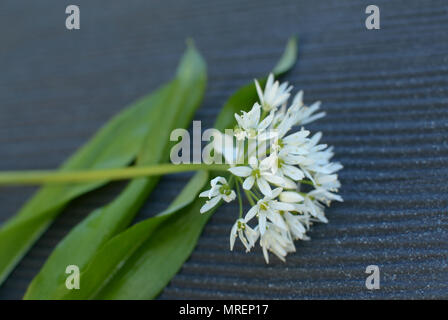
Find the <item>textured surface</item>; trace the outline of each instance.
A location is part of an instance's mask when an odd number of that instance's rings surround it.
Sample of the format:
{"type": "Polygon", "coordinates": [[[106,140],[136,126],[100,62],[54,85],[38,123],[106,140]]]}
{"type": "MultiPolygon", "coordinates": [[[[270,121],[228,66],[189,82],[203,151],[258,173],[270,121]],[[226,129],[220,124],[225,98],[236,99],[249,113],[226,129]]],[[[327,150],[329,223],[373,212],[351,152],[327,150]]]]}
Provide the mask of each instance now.
{"type": "MultiPolygon", "coordinates": [[[[343,204],[336,204],[328,211],[329,225],[315,225],[310,234],[312,242],[297,243],[297,253],[289,256],[286,264],[274,259],[271,265],[265,266],[260,250],[246,255],[239,245],[233,253],[228,251],[228,232],[237,211],[236,204],[223,207],[212,217],[190,259],[161,295],[162,299],[177,298],[448,298],[448,140],[448,4],[446,0],[376,1],[381,10],[381,30],[367,31],[364,25],[366,1],[220,1],[95,1],[78,0],[81,10],[81,31],[67,31],[64,26],[66,1],[30,1],[2,0],[0,6],[0,170],[49,169],[57,166],[123,106],[170,78],[184,46],[184,39],[191,35],[209,63],[209,86],[204,103],[195,118],[203,121],[203,127],[211,126],[220,106],[236,88],[269,69],[279,56],[288,37],[294,33],[300,36],[299,62],[286,78],[298,88],[304,88],[306,103],[321,99],[328,116],[309,128],[324,131],[324,141],[336,146],[337,158],[346,167],[341,173],[343,204]],[[381,290],[369,291],[364,287],[366,265],[379,264],[381,272],[381,290]]],[[[121,189],[124,183],[115,183],[73,202],[23,260],[0,290],[0,299],[19,298],[52,249],[71,227],[97,206],[106,203],[121,189]]],[[[188,175],[165,177],[140,213],[139,220],[165,208],[165,204],[183,187],[188,175]]],[[[32,193],[34,188],[1,188],[0,193],[0,223],[13,215],[32,193]]]]}

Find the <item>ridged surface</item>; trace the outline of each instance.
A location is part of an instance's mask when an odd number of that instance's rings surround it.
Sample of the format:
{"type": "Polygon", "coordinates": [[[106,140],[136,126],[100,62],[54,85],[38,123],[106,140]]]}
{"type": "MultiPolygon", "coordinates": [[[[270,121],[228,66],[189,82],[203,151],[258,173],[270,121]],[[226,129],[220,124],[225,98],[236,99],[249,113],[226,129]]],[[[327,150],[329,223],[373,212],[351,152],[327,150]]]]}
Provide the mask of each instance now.
{"type": "MultiPolygon", "coordinates": [[[[334,205],[327,212],[330,224],[315,225],[310,234],[312,241],[297,243],[297,253],[290,255],[286,263],[275,260],[266,267],[259,249],[247,255],[239,244],[233,253],[228,251],[228,233],[237,211],[236,203],[221,207],[208,223],[193,254],[160,297],[164,299],[179,298],[262,298],[299,299],[322,298],[448,298],[448,76],[448,4],[446,0],[376,1],[381,10],[381,30],[367,31],[364,25],[366,1],[283,1],[139,1],[113,2],[80,0],[81,31],[65,30],[65,3],[58,1],[27,2],[26,6],[14,0],[2,0],[0,8],[0,170],[41,169],[55,168],[98,129],[103,123],[127,104],[171,78],[187,37],[193,38],[209,64],[209,85],[203,105],[195,117],[205,128],[211,126],[222,104],[235,89],[269,70],[278,58],[288,37],[295,33],[300,36],[299,61],[285,79],[305,91],[305,101],[322,100],[327,117],[309,126],[312,131],[324,131],[324,142],[335,146],[336,158],[346,167],[340,174],[344,203],[334,205]],[[370,291],[365,288],[366,266],[379,265],[381,273],[381,290],[370,291]]],[[[106,203],[122,189],[123,183],[115,183],[74,201],[26,256],[0,290],[0,299],[20,298],[54,246],[72,227],[96,207],[106,203]]],[[[188,174],[164,177],[139,215],[139,220],[162,210],[187,181],[188,174]]],[[[12,216],[33,192],[35,188],[2,188],[0,192],[0,223],[12,216]]]]}

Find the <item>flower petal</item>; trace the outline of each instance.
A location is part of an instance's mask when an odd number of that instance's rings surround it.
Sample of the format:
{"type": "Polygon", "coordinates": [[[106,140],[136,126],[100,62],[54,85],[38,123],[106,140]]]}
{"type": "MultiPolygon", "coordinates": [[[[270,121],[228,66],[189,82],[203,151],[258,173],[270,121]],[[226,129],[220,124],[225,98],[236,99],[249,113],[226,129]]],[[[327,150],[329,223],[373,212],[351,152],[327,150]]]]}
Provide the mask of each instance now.
{"type": "Polygon", "coordinates": [[[233,174],[240,177],[245,177],[249,176],[252,172],[252,168],[244,166],[241,166],[237,167],[233,167],[228,169],[228,171],[229,171],[233,174]]]}
{"type": "Polygon", "coordinates": [[[237,223],[236,221],[232,227],[230,234],[230,249],[232,252],[234,245],[235,241],[237,236],[237,234],[238,220],[237,223]]]}
{"type": "Polygon", "coordinates": [[[272,193],[272,198],[275,198],[279,196],[283,189],[281,188],[277,188],[273,190],[272,193]]]}
{"type": "Polygon", "coordinates": [[[268,252],[266,246],[262,246],[263,255],[267,264],[269,264],[269,257],[268,252]]]}
{"type": "Polygon", "coordinates": [[[247,114],[249,124],[250,128],[255,128],[257,127],[260,120],[261,112],[261,106],[257,103],[255,103],[252,108],[247,114]]]}
{"type": "Polygon", "coordinates": [[[208,191],[204,191],[199,194],[199,197],[209,197],[209,194],[210,190],[206,190],[208,191]]]}
{"type": "Polygon", "coordinates": [[[277,169],[276,168],[274,172],[274,167],[277,168],[278,166],[278,158],[276,153],[271,153],[271,154],[260,162],[259,168],[264,171],[269,169],[275,174],[277,169]]]}
{"type": "Polygon", "coordinates": [[[261,103],[263,104],[264,99],[263,92],[257,80],[255,78],[255,84],[258,96],[261,103]]]}
{"type": "Polygon", "coordinates": [[[294,145],[299,143],[304,142],[305,138],[310,134],[310,131],[306,130],[301,130],[299,131],[289,135],[288,136],[283,138],[283,140],[285,143],[294,145]]]}
{"type": "Polygon", "coordinates": [[[259,209],[257,205],[256,205],[252,207],[251,208],[247,213],[244,219],[244,220],[246,223],[248,222],[258,213],[259,209]]]}
{"type": "Polygon", "coordinates": [[[267,216],[272,223],[278,227],[286,231],[288,230],[288,228],[283,218],[282,217],[277,211],[269,210],[267,216]]]}
{"type": "Polygon", "coordinates": [[[206,202],[201,208],[200,211],[200,213],[204,213],[208,211],[217,205],[221,198],[220,196],[217,196],[207,201],[206,202]]]}
{"type": "Polygon", "coordinates": [[[273,73],[270,73],[268,77],[267,82],[265,86],[265,91],[271,88],[273,84],[274,80],[274,76],[273,73]]]}
{"type": "Polygon", "coordinates": [[[256,169],[258,168],[258,161],[256,157],[255,156],[251,156],[249,159],[249,164],[251,168],[256,169]]]}
{"type": "Polygon", "coordinates": [[[282,202],[276,201],[272,203],[271,206],[273,209],[281,211],[293,211],[295,210],[295,206],[293,204],[284,202],[282,202]]]}
{"type": "Polygon", "coordinates": [[[266,229],[266,215],[267,214],[264,213],[260,214],[259,219],[259,229],[261,230],[259,230],[261,235],[263,235],[265,233],[266,229]]]}
{"type": "Polygon", "coordinates": [[[284,164],[282,167],[283,173],[291,178],[296,181],[300,180],[304,178],[304,173],[298,168],[294,166],[284,164]]]}
{"type": "Polygon", "coordinates": [[[227,184],[227,180],[223,177],[218,176],[218,177],[215,178],[211,180],[211,186],[215,186],[219,183],[225,185],[223,184],[227,184]]]}
{"type": "Polygon", "coordinates": [[[279,199],[283,202],[292,203],[296,203],[304,201],[304,197],[299,194],[299,193],[291,191],[284,191],[279,195],[279,199]]]}
{"type": "Polygon", "coordinates": [[[261,174],[263,178],[264,178],[269,182],[276,185],[281,186],[285,185],[284,184],[284,178],[280,176],[276,175],[266,172],[262,172],[261,174]]]}
{"type": "Polygon", "coordinates": [[[243,185],[243,189],[248,190],[250,190],[253,186],[255,181],[255,177],[251,175],[251,176],[248,177],[244,180],[243,185]]]}
{"type": "Polygon", "coordinates": [[[257,183],[257,184],[260,190],[265,196],[270,197],[272,196],[272,192],[271,188],[269,184],[263,177],[260,177],[256,179],[257,183]]]}
{"type": "Polygon", "coordinates": [[[292,103],[294,105],[302,106],[303,104],[303,90],[302,90],[298,92],[295,96],[292,103]]]}
{"type": "Polygon", "coordinates": [[[293,181],[290,179],[286,177],[284,177],[284,183],[283,188],[286,189],[293,190],[297,189],[297,184],[293,181]]]}
{"type": "Polygon", "coordinates": [[[274,112],[270,112],[270,113],[263,121],[262,120],[258,126],[258,129],[261,130],[265,130],[271,123],[274,117],[274,112]]]}

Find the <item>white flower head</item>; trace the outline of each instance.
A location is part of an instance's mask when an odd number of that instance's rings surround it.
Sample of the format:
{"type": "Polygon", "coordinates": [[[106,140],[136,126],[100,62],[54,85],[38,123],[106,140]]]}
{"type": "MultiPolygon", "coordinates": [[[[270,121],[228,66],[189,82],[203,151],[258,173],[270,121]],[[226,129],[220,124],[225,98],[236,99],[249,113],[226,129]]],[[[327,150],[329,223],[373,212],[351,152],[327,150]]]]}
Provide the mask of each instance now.
{"type": "Polygon", "coordinates": [[[200,210],[200,214],[208,211],[217,205],[221,199],[228,203],[232,201],[236,198],[236,194],[234,190],[232,190],[228,184],[226,179],[222,177],[215,177],[211,182],[211,189],[203,192],[199,194],[199,197],[207,197],[209,198],[200,210]]]}
{"type": "Polygon", "coordinates": [[[263,110],[269,112],[276,109],[283,104],[289,99],[290,95],[290,91],[292,90],[292,86],[288,86],[287,81],[281,84],[277,81],[274,82],[274,75],[271,73],[268,78],[266,84],[264,92],[262,90],[257,80],[255,80],[255,83],[259,99],[263,110]]]}
{"type": "MultiPolygon", "coordinates": [[[[324,116],[326,112],[319,112],[320,101],[308,106],[303,103],[303,91],[298,92],[288,108],[288,102],[292,86],[274,80],[274,76],[270,73],[263,92],[259,83],[255,80],[259,103],[255,103],[250,111],[235,114],[237,125],[235,132],[217,135],[218,139],[214,139],[213,144],[215,154],[222,155],[230,165],[231,181],[236,183],[239,197],[245,194],[252,206],[242,219],[243,202],[240,197],[240,216],[231,228],[230,237],[230,250],[234,250],[235,239],[239,237],[247,252],[253,248],[258,239],[266,262],[269,263],[269,252],[273,253],[284,262],[287,254],[295,251],[294,240],[310,240],[306,234],[313,222],[328,222],[324,209],[333,201],[344,201],[337,193],[341,185],[337,173],[342,167],[341,163],[331,161],[333,154],[333,148],[321,143],[322,134],[319,132],[313,135],[303,127],[297,128],[324,116]],[[236,139],[236,147],[232,144],[236,139]]],[[[225,178],[217,177],[211,181],[211,189],[201,193],[200,196],[209,198],[200,211],[205,212],[216,206],[222,200],[229,202],[236,198],[236,194],[230,187],[225,178]]]]}

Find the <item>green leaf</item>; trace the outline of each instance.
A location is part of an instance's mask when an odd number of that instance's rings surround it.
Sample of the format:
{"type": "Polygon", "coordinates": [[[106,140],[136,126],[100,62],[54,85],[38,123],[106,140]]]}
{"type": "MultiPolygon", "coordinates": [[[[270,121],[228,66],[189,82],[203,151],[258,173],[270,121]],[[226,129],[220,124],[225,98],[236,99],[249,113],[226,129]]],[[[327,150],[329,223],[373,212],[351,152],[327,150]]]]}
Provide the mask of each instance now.
{"type": "MultiPolygon", "coordinates": [[[[243,111],[247,111],[251,109],[253,105],[258,99],[258,98],[255,86],[253,82],[252,82],[238,89],[228,100],[219,114],[215,123],[214,128],[222,131],[227,128],[233,128],[235,124],[234,114],[243,111]]],[[[280,76],[287,72],[294,64],[297,58],[297,41],[296,37],[291,37],[288,42],[281,58],[272,71],[276,76],[280,76]]],[[[266,76],[258,79],[259,83],[263,86],[268,78],[266,76]]]]}
{"type": "Polygon", "coordinates": [[[102,284],[107,284],[104,280],[112,276],[119,270],[120,266],[126,262],[157,229],[163,222],[171,218],[172,215],[184,208],[193,202],[204,185],[208,180],[208,173],[205,171],[199,171],[190,181],[167,209],[156,216],[139,223],[121,233],[106,243],[100,251],[91,261],[85,272],[81,272],[82,284],[82,290],[67,290],[63,281],[55,292],[54,297],[60,299],[86,299],[95,297],[102,289],[102,284]]]}
{"type": "MultiPolygon", "coordinates": [[[[72,299],[150,299],[156,297],[178,271],[194,249],[201,232],[211,213],[201,215],[199,212],[204,200],[195,197],[189,205],[178,209],[174,208],[167,214],[150,218],[133,226],[110,240],[102,247],[81,275],[81,290],[68,290],[62,285],[58,288],[57,298],[72,299]]],[[[250,108],[257,98],[255,86],[251,84],[238,90],[228,101],[223,108],[215,124],[215,128],[222,130],[234,126],[234,113],[240,111],[244,107],[250,108]]],[[[282,73],[290,69],[295,62],[296,52],[295,38],[289,42],[285,53],[276,71],[282,73]]],[[[190,183],[184,189],[190,196],[200,189],[190,190],[193,186],[203,186],[192,182],[199,177],[196,175],[190,183]]]]}
{"type": "MultiPolygon", "coordinates": [[[[146,241],[126,260],[125,264],[118,269],[108,283],[98,294],[93,297],[96,299],[152,299],[158,295],[178,271],[194,249],[201,232],[211,213],[201,215],[199,211],[203,203],[204,199],[196,200],[192,204],[176,213],[171,214],[169,219],[161,222],[146,241]]],[[[132,233],[136,232],[132,229],[132,233]]]]}
{"type": "MultiPolygon", "coordinates": [[[[80,169],[102,169],[123,167],[130,163],[137,155],[142,146],[144,139],[149,128],[148,122],[154,112],[156,103],[167,91],[169,87],[165,86],[143,98],[114,117],[88,142],[81,148],[62,165],[60,170],[65,171],[80,169]]],[[[0,227],[0,285],[23,256],[70,201],[83,194],[104,185],[108,181],[98,181],[89,183],[53,186],[44,186],[28,201],[16,215],[0,227]]]]}
{"type": "Polygon", "coordinates": [[[272,72],[277,76],[283,75],[285,73],[290,70],[296,61],[297,59],[297,38],[294,36],[289,39],[289,40],[282,56],[275,67],[274,68],[272,72]]]}
{"type": "MultiPolygon", "coordinates": [[[[96,252],[105,242],[128,226],[158,181],[159,177],[133,179],[115,200],[109,204],[96,210],[74,228],[58,245],[52,253],[39,273],[33,280],[28,289],[25,298],[30,299],[49,299],[54,298],[53,294],[66,277],[65,270],[67,265],[76,265],[83,271],[96,252]]],[[[164,162],[168,160],[171,147],[170,136],[172,129],[187,127],[202,99],[205,91],[206,79],[206,66],[202,58],[190,42],[189,46],[179,66],[175,79],[167,85],[167,89],[156,103],[155,111],[152,115],[151,125],[147,132],[144,145],[138,156],[136,166],[149,165],[164,162]]]]}

